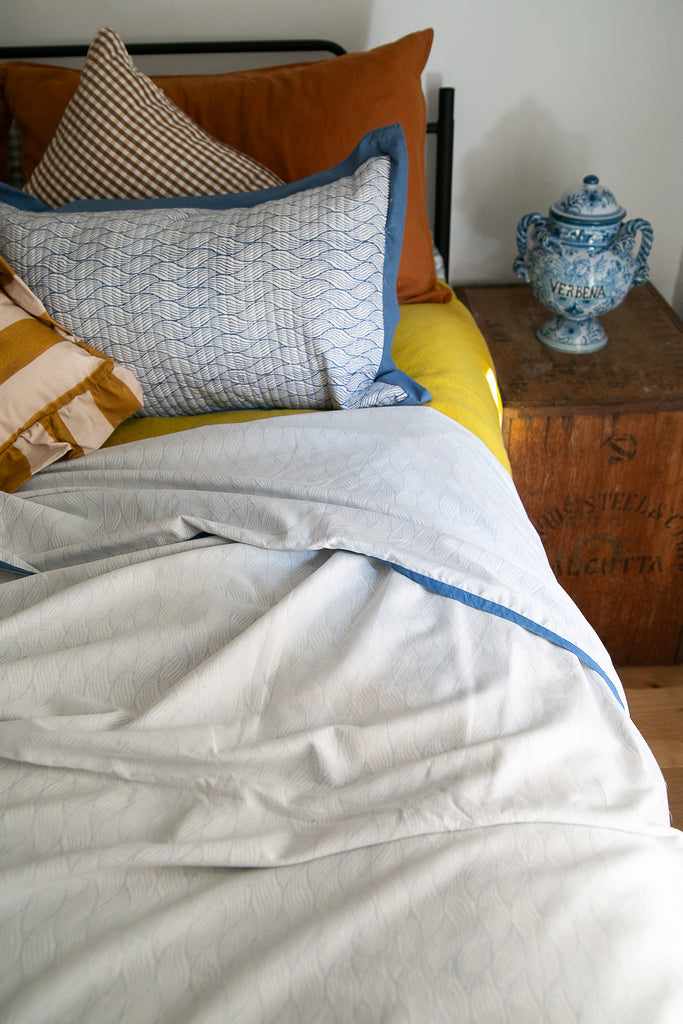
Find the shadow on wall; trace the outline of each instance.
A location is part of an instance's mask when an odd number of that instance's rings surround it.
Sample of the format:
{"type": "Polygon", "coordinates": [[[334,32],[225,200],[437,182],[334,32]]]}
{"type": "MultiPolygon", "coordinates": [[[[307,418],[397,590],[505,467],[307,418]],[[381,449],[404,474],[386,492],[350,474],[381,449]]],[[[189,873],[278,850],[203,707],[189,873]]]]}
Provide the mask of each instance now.
{"type": "Polygon", "coordinates": [[[550,204],[588,173],[599,173],[599,168],[589,167],[591,150],[588,137],[578,134],[570,134],[560,128],[554,114],[530,98],[502,118],[476,148],[469,151],[462,160],[461,189],[454,202],[475,236],[470,243],[474,251],[465,256],[471,280],[513,280],[512,262],[516,254],[515,234],[518,222],[524,214],[536,211],[546,214],[550,204]],[[479,251],[481,255],[481,267],[476,262],[479,251]]]}
{"type": "Polygon", "coordinates": [[[198,40],[283,38],[287,39],[312,37],[330,39],[349,49],[364,49],[369,35],[373,0],[347,0],[342,4],[315,3],[311,0],[289,0],[285,3],[272,2],[227,4],[220,0],[207,0],[188,4],[180,0],[146,0],[142,3],[131,0],[90,0],[86,3],[78,3],[74,0],[52,4],[45,0],[29,0],[23,3],[4,3],[2,13],[3,45],[13,45],[89,41],[101,26],[112,25],[127,43],[156,40],[198,40]]]}

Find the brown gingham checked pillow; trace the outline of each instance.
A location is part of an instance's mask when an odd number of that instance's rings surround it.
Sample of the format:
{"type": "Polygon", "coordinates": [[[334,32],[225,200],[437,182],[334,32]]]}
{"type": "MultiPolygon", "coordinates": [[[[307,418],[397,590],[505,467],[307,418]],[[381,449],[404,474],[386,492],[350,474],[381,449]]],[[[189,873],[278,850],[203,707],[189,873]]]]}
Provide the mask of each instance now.
{"type": "Polygon", "coordinates": [[[70,101],[48,148],[23,189],[53,208],[76,199],[118,198],[127,199],[252,191],[282,184],[282,180],[259,162],[205,132],[136,67],[117,33],[111,27],[99,30],[89,49],[78,88],[70,101]]]}
{"type": "Polygon", "coordinates": [[[73,458],[99,448],[119,424],[141,408],[142,392],[133,374],[110,358],[78,339],[51,318],[40,301],[0,255],[0,490],[12,492],[34,474],[62,457],[73,458]]]}

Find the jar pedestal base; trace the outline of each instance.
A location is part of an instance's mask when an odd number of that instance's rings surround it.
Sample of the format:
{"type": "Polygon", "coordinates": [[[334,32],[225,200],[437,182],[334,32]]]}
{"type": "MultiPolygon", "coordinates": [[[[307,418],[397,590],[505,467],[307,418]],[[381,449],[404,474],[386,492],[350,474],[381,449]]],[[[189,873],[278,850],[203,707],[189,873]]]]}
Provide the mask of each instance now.
{"type": "Polygon", "coordinates": [[[597,351],[603,348],[607,342],[607,334],[597,318],[593,317],[580,320],[572,320],[560,315],[551,315],[535,333],[537,338],[547,346],[558,351],[583,354],[597,351]]]}

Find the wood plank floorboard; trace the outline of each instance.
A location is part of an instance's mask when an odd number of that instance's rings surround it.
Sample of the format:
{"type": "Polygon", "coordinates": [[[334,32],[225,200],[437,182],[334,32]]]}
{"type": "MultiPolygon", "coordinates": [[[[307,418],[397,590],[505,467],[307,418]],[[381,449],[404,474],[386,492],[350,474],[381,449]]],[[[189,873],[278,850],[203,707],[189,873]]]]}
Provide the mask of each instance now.
{"type": "Polygon", "coordinates": [[[673,826],[683,830],[683,664],[650,667],[634,666],[617,668],[626,693],[632,719],[650,747],[661,769],[667,783],[673,826]]]}

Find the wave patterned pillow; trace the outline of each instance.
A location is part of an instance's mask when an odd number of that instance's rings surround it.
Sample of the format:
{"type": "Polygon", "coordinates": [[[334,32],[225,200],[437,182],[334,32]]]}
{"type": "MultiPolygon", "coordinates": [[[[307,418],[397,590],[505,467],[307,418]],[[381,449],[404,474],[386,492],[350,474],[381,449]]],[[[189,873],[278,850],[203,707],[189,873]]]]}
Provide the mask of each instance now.
{"type": "MultiPolygon", "coordinates": [[[[428,393],[394,366],[390,347],[399,315],[395,291],[405,206],[406,152],[400,125],[369,133],[344,163],[306,180],[261,192],[178,200],[76,202],[51,212],[21,193],[16,207],[0,202],[0,231],[7,256],[60,319],[82,338],[96,337],[100,348],[133,371],[146,393],[143,414],[168,416],[245,408],[350,408],[426,401],[428,393]]],[[[12,200],[12,189],[3,188],[0,199],[12,200]]]]}

